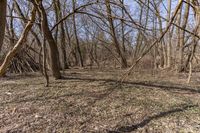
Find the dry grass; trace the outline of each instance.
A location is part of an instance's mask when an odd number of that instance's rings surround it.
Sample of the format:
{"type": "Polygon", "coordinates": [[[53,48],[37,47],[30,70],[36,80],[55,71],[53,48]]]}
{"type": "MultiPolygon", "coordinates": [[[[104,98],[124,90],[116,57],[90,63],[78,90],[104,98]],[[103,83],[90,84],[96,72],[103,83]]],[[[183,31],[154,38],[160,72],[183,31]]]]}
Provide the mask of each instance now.
{"type": "Polygon", "coordinates": [[[25,76],[15,76],[11,78],[1,79],[0,86],[0,132],[15,133],[27,132],[28,133],[66,133],[70,132],[74,133],[99,132],[143,132],[153,133],[158,132],[200,132],[200,112],[199,108],[200,92],[198,84],[198,74],[194,75],[191,85],[184,84],[187,79],[186,75],[164,74],[156,73],[149,71],[144,74],[136,72],[121,85],[117,82],[120,76],[122,71],[118,70],[108,71],[104,70],[77,70],[73,70],[65,71],[64,74],[66,78],[62,80],[55,80],[51,79],[50,87],[44,88],[44,79],[37,74],[25,76]]]}

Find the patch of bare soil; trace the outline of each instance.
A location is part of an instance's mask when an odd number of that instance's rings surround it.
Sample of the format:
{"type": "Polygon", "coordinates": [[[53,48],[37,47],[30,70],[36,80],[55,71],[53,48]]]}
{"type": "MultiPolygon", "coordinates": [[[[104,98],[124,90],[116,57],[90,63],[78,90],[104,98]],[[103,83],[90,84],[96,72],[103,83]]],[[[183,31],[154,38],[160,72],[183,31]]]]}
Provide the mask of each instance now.
{"type": "Polygon", "coordinates": [[[173,74],[147,71],[148,72],[134,72],[122,85],[118,82],[123,72],[119,70],[114,70],[110,71],[106,70],[80,70],[76,69],[66,71],[62,74],[66,77],[61,80],[55,80],[51,79],[50,87],[44,87],[44,79],[39,74],[35,74],[26,76],[15,76],[5,78],[0,80],[0,132],[5,133],[19,133],[23,132],[32,133],[67,133],[106,132],[110,133],[133,132],[145,133],[166,132],[200,132],[200,106],[199,108],[200,93],[198,77],[198,73],[194,75],[191,84],[186,84],[187,79],[187,75],[182,74],[178,75],[173,74]]]}

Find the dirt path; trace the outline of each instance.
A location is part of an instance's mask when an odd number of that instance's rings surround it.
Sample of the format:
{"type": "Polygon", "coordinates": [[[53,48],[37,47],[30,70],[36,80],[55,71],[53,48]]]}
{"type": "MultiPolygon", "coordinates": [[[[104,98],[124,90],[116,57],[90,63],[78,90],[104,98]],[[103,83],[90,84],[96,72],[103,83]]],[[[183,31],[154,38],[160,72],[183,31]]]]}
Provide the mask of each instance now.
{"type": "Polygon", "coordinates": [[[137,73],[135,73],[126,81],[121,85],[117,83],[122,71],[77,70],[64,71],[66,72],[64,74],[66,78],[61,80],[56,80],[51,79],[50,87],[46,88],[44,86],[44,79],[37,74],[26,76],[16,76],[11,78],[1,79],[0,84],[0,132],[5,133],[19,133],[24,132],[31,133],[53,133],[66,133],[70,132],[74,133],[99,132],[108,132],[112,133],[121,132],[146,132],[150,133],[161,132],[200,132],[200,109],[199,105],[200,95],[200,89],[198,83],[198,75],[195,75],[190,85],[185,84],[185,79],[184,75],[180,75],[176,76],[172,75],[163,75],[159,74],[155,75],[148,73],[142,76],[137,73]]]}

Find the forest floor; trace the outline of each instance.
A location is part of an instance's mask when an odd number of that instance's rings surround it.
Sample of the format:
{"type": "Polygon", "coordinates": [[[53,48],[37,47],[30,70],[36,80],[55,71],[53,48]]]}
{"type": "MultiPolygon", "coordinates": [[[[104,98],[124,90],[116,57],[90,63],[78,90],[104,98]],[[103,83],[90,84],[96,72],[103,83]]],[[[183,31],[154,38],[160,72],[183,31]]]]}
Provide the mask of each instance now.
{"type": "Polygon", "coordinates": [[[187,78],[187,74],[179,74],[163,72],[155,72],[149,71],[139,72],[135,72],[122,84],[117,83],[124,72],[125,71],[117,70],[105,70],[73,69],[62,72],[66,79],[56,80],[50,79],[50,87],[44,87],[44,78],[38,74],[30,74],[22,76],[16,75],[0,79],[0,132],[5,133],[19,133],[23,132],[32,133],[78,133],[101,132],[115,133],[128,132],[154,133],[167,132],[167,133],[174,132],[200,132],[200,74],[196,73],[193,75],[191,84],[186,84],[187,78]]]}

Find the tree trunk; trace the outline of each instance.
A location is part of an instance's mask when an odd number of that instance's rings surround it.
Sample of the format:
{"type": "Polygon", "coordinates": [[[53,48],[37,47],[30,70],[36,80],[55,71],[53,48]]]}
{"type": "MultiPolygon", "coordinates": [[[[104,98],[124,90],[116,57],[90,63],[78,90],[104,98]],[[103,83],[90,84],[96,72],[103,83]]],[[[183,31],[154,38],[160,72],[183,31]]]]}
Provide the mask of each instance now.
{"type": "MultiPolygon", "coordinates": [[[[138,60],[136,59],[138,58],[142,43],[141,39],[142,41],[142,36],[140,30],[138,30],[138,33],[136,41],[136,45],[134,55],[134,60],[138,60]]],[[[143,11],[144,9],[142,5],[140,5],[140,11],[139,20],[139,24],[142,24],[143,11]]]]}
{"type": "Polygon", "coordinates": [[[6,19],[6,14],[7,4],[7,0],[1,0],[0,3],[0,31],[1,29],[0,36],[0,51],[1,53],[4,38],[5,33],[6,19]]]}
{"type": "MultiPolygon", "coordinates": [[[[57,34],[56,37],[56,39],[59,35],[60,39],[57,41],[59,44],[61,49],[60,50],[61,54],[60,54],[62,58],[61,57],[60,62],[62,69],[68,69],[69,67],[67,62],[66,51],[66,40],[65,35],[64,22],[61,22],[59,26],[58,27],[58,32],[60,32],[60,34],[57,34]]],[[[55,8],[56,18],[56,22],[57,22],[63,18],[60,2],[60,0],[54,0],[55,8]]]]}
{"type": "Polygon", "coordinates": [[[48,26],[48,21],[46,13],[42,3],[42,1],[40,1],[39,6],[39,10],[41,15],[41,19],[42,31],[44,35],[45,39],[46,38],[49,45],[49,50],[50,60],[51,64],[50,62],[52,73],[54,78],[57,79],[61,78],[60,68],[59,63],[59,57],[58,48],[53,37],[51,32],[48,26]]]}
{"type": "Polygon", "coordinates": [[[114,44],[118,54],[119,54],[120,58],[121,58],[121,62],[122,68],[126,68],[128,65],[127,66],[127,61],[125,57],[120,48],[120,46],[116,36],[114,25],[111,11],[110,0],[105,0],[107,14],[107,18],[110,26],[109,26],[113,41],[114,44]]]}
{"type": "MultiPolygon", "coordinates": [[[[182,30],[180,36],[180,43],[179,52],[179,56],[178,61],[179,59],[178,63],[179,61],[178,71],[180,72],[184,71],[184,60],[183,56],[184,56],[183,54],[184,50],[185,36],[185,31],[182,30]]],[[[190,5],[186,4],[185,9],[184,15],[183,18],[182,28],[185,29],[187,25],[189,13],[190,7],[190,5]]],[[[187,0],[188,3],[190,0],[187,0]]]]}
{"type": "Polygon", "coordinates": [[[7,68],[9,67],[10,63],[13,58],[21,49],[27,37],[29,32],[31,29],[33,25],[34,20],[35,22],[36,11],[34,7],[31,14],[32,14],[30,21],[27,24],[21,35],[20,39],[18,41],[11,51],[9,51],[9,52],[6,56],[6,58],[5,58],[3,63],[0,68],[0,76],[3,76],[6,72],[7,68]]]}
{"type": "MultiPolygon", "coordinates": [[[[76,48],[79,56],[80,66],[83,67],[84,66],[83,61],[82,53],[80,47],[79,39],[78,38],[76,25],[75,12],[73,15],[73,22],[74,32],[76,43],[76,48]]],[[[76,4],[75,0],[72,0],[73,4],[73,10],[75,10],[75,4],[76,4]]]]}
{"type": "MultiPolygon", "coordinates": [[[[164,69],[167,65],[167,54],[164,40],[161,40],[160,45],[161,43],[162,53],[162,60],[161,64],[163,65],[161,65],[164,69]]],[[[158,8],[157,10],[158,15],[159,13],[158,18],[159,26],[160,34],[163,34],[163,29],[162,20],[160,16],[162,15],[160,15],[160,11],[158,8]]]]}
{"type": "MultiPolygon", "coordinates": [[[[124,22],[125,16],[124,9],[123,6],[121,10],[122,14],[121,26],[122,38],[122,44],[124,55],[126,53],[125,40],[125,27],[124,22]]],[[[121,0],[121,2],[124,6],[124,0],[121,0]]]]}
{"type": "MultiPolygon", "coordinates": [[[[172,53],[172,33],[169,28],[168,34],[168,38],[167,51],[167,67],[171,67],[172,53]]],[[[171,14],[171,0],[168,0],[168,12],[167,19],[170,20],[171,14]]],[[[167,22],[167,25],[169,25],[169,22],[167,22]]]]}
{"type": "MultiPolygon", "coordinates": [[[[66,29],[65,28],[65,32],[67,36],[67,40],[70,50],[69,54],[70,52],[69,56],[71,53],[72,55],[73,56],[75,60],[75,62],[76,66],[78,64],[78,60],[76,55],[74,47],[72,45],[71,37],[70,36],[68,27],[67,22],[63,23],[66,25],[64,25],[66,29]]],[[[70,60],[68,60],[68,62],[71,66],[72,65],[70,60]]],[[[72,59],[72,61],[73,61],[73,60],[72,59]]]]}
{"type": "Polygon", "coordinates": [[[42,69],[46,82],[45,86],[48,87],[49,85],[49,77],[47,71],[46,59],[47,60],[46,56],[47,58],[46,53],[46,40],[44,36],[43,39],[42,47],[43,53],[43,71],[42,69]]]}

